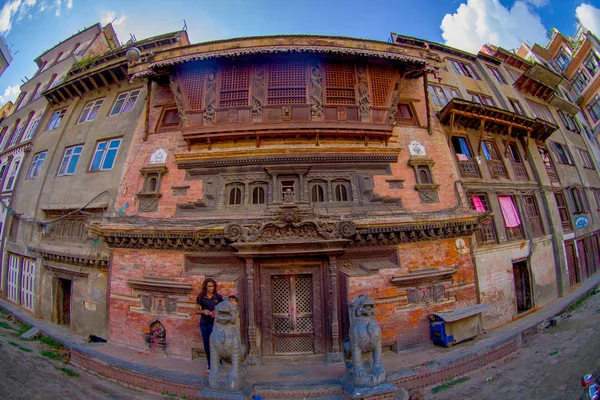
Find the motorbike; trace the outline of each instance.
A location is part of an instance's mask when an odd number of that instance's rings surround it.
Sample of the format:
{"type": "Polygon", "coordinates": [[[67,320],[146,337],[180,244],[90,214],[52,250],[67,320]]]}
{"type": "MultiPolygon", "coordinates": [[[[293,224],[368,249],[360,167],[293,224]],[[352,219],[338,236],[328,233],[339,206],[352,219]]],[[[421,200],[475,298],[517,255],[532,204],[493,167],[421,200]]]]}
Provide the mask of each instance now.
{"type": "Polygon", "coordinates": [[[580,394],[579,399],[582,400],[600,400],[600,374],[594,381],[593,374],[585,374],[581,379],[581,384],[583,388],[583,392],[580,394]]]}

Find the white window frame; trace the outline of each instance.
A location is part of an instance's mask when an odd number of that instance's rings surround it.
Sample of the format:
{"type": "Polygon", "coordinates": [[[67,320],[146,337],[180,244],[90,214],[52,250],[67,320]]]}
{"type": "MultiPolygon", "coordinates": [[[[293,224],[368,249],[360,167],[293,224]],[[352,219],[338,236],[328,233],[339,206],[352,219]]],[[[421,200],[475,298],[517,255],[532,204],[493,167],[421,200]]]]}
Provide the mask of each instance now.
{"type": "Polygon", "coordinates": [[[47,126],[46,131],[48,131],[60,127],[61,122],[64,117],[66,113],[66,108],[60,110],[58,110],[53,113],[51,118],[47,126]]]}
{"type": "Polygon", "coordinates": [[[27,175],[26,179],[35,179],[39,174],[39,172],[44,163],[45,159],[47,155],[47,151],[43,151],[34,155],[30,168],[27,175]]]}
{"type": "Polygon", "coordinates": [[[77,145],[71,146],[66,148],[62,159],[58,169],[57,176],[69,176],[74,174],[76,170],[79,159],[81,155],[83,149],[83,145],[77,145]],[[75,157],[76,157],[74,166],[73,171],[69,173],[68,169],[72,162],[75,157]],[[61,173],[62,168],[63,170],[63,165],[67,165],[65,171],[61,173]]]}
{"type": "Polygon", "coordinates": [[[8,258],[7,290],[7,299],[13,303],[17,303],[19,299],[18,294],[19,290],[20,266],[21,261],[19,257],[9,253],[8,258]]]}
{"type": "Polygon", "coordinates": [[[41,113],[37,118],[33,117],[34,119],[33,120],[26,131],[26,133],[21,142],[24,142],[31,139],[33,136],[37,127],[38,126],[41,119],[41,113]]]}
{"type": "Polygon", "coordinates": [[[23,157],[21,157],[23,156],[16,158],[12,161],[6,181],[4,187],[4,191],[9,191],[13,189],[15,185],[16,179],[21,166],[23,157]]]}
{"type": "Polygon", "coordinates": [[[101,99],[93,100],[87,103],[84,108],[77,123],[78,124],[84,123],[89,121],[93,121],[98,114],[104,100],[104,98],[101,99]]]}
{"type": "Polygon", "coordinates": [[[89,171],[104,171],[111,170],[114,166],[122,140],[122,138],[117,138],[100,141],[98,142],[93,156],[90,164],[89,171]],[[110,166],[106,166],[104,165],[107,159],[107,154],[112,151],[113,149],[115,152],[110,166]],[[94,162],[99,155],[100,159],[99,164],[97,168],[94,168],[94,162]],[[104,148],[100,148],[103,144],[104,148]]]}
{"type": "Polygon", "coordinates": [[[10,142],[8,146],[8,148],[10,148],[16,145],[19,140],[19,138],[21,135],[25,126],[25,123],[19,123],[19,125],[13,134],[10,142]]]}
{"type": "Polygon", "coordinates": [[[111,116],[116,115],[123,113],[129,112],[133,109],[138,98],[141,92],[141,89],[137,89],[119,94],[113,106],[109,115],[111,116]]]}

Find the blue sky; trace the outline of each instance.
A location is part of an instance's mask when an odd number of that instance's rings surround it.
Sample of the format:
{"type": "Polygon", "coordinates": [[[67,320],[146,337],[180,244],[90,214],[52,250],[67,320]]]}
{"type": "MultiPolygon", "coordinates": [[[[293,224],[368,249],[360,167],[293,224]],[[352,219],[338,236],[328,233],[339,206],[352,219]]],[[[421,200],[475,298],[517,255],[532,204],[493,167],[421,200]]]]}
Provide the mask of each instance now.
{"type": "Polygon", "coordinates": [[[387,41],[390,32],[422,38],[475,52],[485,43],[497,44],[507,48],[517,48],[519,40],[547,44],[546,33],[554,26],[567,35],[575,33],[577,16],[592,31],[600,36],[600,0],[399,0],[393,1],[367,0],[302,0],[223,0],[217,1],[195,0],[186,1],[180,0],[159,1],[153,0],[104,1],[74,0],[6,0],[0,10],[0,31],[14,54],[14,61],[0,78],[0,104],[15,99],[22,79],[32,76],[37,69],[32,59],[78,31],[97,22],[112,22],[122,43],[126,42],[132,33],[137,39],[181,29],[185,18],[191,42],[198,42],[232,37],[297,33],[347,36],[387,41]]]}

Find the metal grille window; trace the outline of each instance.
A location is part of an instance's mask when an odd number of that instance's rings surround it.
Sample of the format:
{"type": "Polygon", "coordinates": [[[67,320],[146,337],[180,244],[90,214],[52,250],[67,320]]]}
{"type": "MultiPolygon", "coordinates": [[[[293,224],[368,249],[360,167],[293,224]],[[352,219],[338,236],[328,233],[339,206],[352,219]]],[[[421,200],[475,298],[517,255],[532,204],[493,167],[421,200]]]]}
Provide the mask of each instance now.
{"type": "Polygon", "coordinates": [[[556,192],[554,193],[557,206],[562,226],[564,231],[572,231],[572,225],[570,215],[566,201],[565,196],[561,193],[556,192]]]}
{"type": "Polygon", "coordinates": [[[529,180],[528,174],[519,152],[516,144],[511,142],[508,146],[508,151],[509,157],[512,163],[513,170],[517,179],[522,180],[529,180]]]}
{"type": "Polygon", "coordinates": [[[579,68],[576,73],[571,80],[572,85],[575,90],[578,93],[576,94],[580,94],[584,91],[590,80],[587,74],[583,69],[579,68]]]}
{"type": "Polygon", "coordinates": [[[574,165],[572,157],[568,148],[565,144],[554,142],[548,142],[553,150],[556,157],[559,163],[567,165],[574,165]]]}
{"type": "Polygon", "coordinates": [[[249,99],[250,76],[251,70],[250,66],[241,64],[243,65],[225,65],[220,68],[221,77],[220,84],[220,98],[219,103],[220,107],[226,107],[247,106],[249,99]]]}
{"type": "Polygon", "coordinates": [[[598,57],[598,56],[594,50],[592,50],[586,58],[583,63],[586,68],[590,73],[593,77],[599,69],[600,61],[598,57]]]}
{"type": "Polygon", "coordinates": [[[54,112],[47,126],[46,131],[51,130],[59,127],[61,122],[64,117],[66,113],[66,109],[61,109],[63,110],[58,110],[54,112]]]}
{"type": "Polygon", "coordinates": [[[102,104],[104,99],[98,99],[100,100],[91,101],[86,104],[78,121],[78,124],[94,120],[98,113],[102,104]]]}
{"type": "Polygon", "coordinates": [[[514,112],[520,115],[526,116],[525,112],[521,104],[518,100],[510,99],[509,98],[509,102],[514,112]]]}
{"type": "Polygon", "coordinates": [[[453,69],[457,74],[468,77],[474,79],[480,80],[479,76],[475,71],[472,65],[467,63],[455,60],[450,59],[449,61],[453,69]]]}
{"type": "MultiPolygon", "coordinates": [[[[480,229],[476,233],[477,242],[482,245],[491,244],[496,243],[496,234],[493,222],[494,221],[490,220],[481,224],[480,229]]],[[[471,208],[480,212],[490,212],[490,209],[487,194],[476,192],[467,192],[467,195],[471,208]]]]}
{"type": "Polygon", "coordinates": [[[61,162],[58,172],[57,176],[72,175],[74,174],[83,146],[74,146],[66,149],[61,162]]]}
{"type": "Polygon", "coordinates": [[[305,104],[307,101],[306,95],[307,77],[307,66],[306,62],[299,60],[291,61],[276,61],[268,65],[268,79],[267,102],[269,105],[290,104],[305,104]]]}
{"type": "Polygon", "coordinates": [[[560,110],[557,110],[558,113],[561,120],[561,121],[566,129],[573,132],[580,133],[580,130],[578,125],[574,118],[571,115],[567,114],[560,110]]]}
{"type": "Polygon", "coordinates": [[[507,84],[506,80],[505,79],[498,68],[493,66],[488,66],[488,68],[494,77],[498,82],[503,84],[507,84]]]}
{"type": "Polygon", "coordinates": [[[529,225],[533,236],[538,237],[544,235],[544,228],[535,197],[536,196],[531,195],[527,196],[523,196],[525,212],[527,217],[527,222],[529,225]]]}
{"type": "Polygon", "coordinates": [[[90,171],[101,171],[108,170],[112,169],[116,158],[121,141],[120,137],[119,139],[114,139],[98,142],[92,162],[90,167],[90,171]]]}
{"type": "Polygon", "coordinates": [[[600,118],[600,97],[597,93],[586,107],[586,109],[592,120],[595,124],[600,118]]]}
{"type": "Polygon", "coordinates": [[[495,144],[490,140],[484,140],[482,144],[482,148],[483,152],[488,164],[491,176],[494,178],[500,178],[498,177],[508,178],[505,167],[498,152],[495,144]]]}
{"type": "Polygon", "coordinates": [[[46,151],[35,154],[29,170],[27,175],[27,179],[33,179],[37,177],[46,157],[47,153],[46,151]]]}
{"type": "Polygon", "coordinates": [[[122,113],[130,112],[133,108],[138,97],[139,97],[140,92],[139,88],[138,90],[133,90],[129,92],[122,93],[118,96],[112,109],[110,115],[116,115],[122,113]]]}
{"type": "Polygon", "coordinates": [[[462,98],[459,90],[455,88],[447,86],[435,85],[429,85],[428,88],[430,94],[434,102],[437,106],[442,107],[446,105],[452,98],[462,98]]]}
{"type": "Polygon", "coordinates": [[[586,150],[578,148],[579,149],[577,149],[582,160],[582,161],[584,168],[595,170],[594,165],[591,157],[589,152],[586,150]]]}
{"type": "Polygon", "coordinates": [[[335,63],[327,63],[325,66],[325,95],[327,104],[336,105],[356,105],[355,82],[355,73],[353,64],[335,63]]]}
{"type": "Polygon", "coordinates": [[[181,82],[182,87],[186,95],[188,104],[190,110],[201,110],[203,102],[205,70],[203,70],[192,64],[187,66],[182,67],[178,74],[181,82]]]}
{"type": "Polygon", "coordinates": [[[496,107],[496,103],[492,97],[480,94],[468,92],[471,97],[471,101],[481,104],[486,105],[492,106],[496,107]]]}
{"type": "Polygon", "coordinates": [[[394,71],[391,67],[373,64],[369,66],[369,71],[371,83],[373,105],[379,107],[385,106],[388,93],[390,90],[394,75],[394,71]]]}

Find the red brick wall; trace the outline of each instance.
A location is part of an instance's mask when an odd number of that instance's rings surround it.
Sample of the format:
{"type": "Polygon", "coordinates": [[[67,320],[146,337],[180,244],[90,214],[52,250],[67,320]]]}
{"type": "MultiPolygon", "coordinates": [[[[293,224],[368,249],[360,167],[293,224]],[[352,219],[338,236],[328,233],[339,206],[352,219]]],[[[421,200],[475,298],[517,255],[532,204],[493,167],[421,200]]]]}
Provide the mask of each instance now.
{"type": "MultiPolygon", "coordinates": [[[[431,312],[446,311],[451,311],[458,307],[476,304],[476,296],[474,266],[470,250],[460,254],[455,245],[455,239],[446,239],[441,241],[404,244],[397,247],[401,268],[381,270],[378,275],[366,277],[353,277],[349,279],[349,301],[353,300],[355,296],[362,293],[373,297],[376,301],[376,317],[381,326],[384,345],[391,345],[408,346],[429,341],[429,321],[427,317],[431,312]],[[453,277],[451,284],[444,282],[445,290],[445,299],[437,303],[432,303],[428,305],[408,305],[407,288],[394,286],[389,279],[393,276],[405,275],[412,271],[416,271],[431,268],[449,269],[454,266],[457,270],[453,277]]],[[[422,287],[431,286],[430,282],[416,287],[422,287]]],[[[471,240],[465,238],[468,248],[471,240]]]]}

